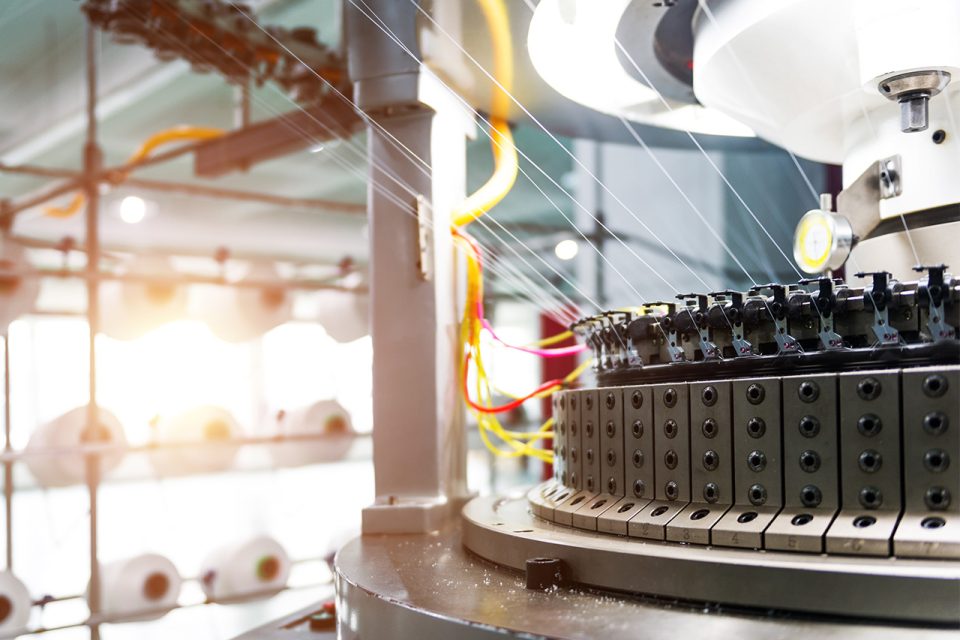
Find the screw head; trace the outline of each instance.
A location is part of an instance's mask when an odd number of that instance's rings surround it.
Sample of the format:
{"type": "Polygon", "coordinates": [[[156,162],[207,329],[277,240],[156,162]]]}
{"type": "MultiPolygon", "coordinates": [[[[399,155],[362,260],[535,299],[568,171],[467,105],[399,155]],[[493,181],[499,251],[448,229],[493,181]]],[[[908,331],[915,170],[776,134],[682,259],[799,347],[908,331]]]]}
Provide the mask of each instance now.
{"type": "Polygon", "coordinates": [[[872,449],[868,449],[861,452],[858,458],[858,465],[861,470],[867,473],[873,473],[879,470],[882,465],[882,457],[880,453],[872,449]]]}
{"type": "Polygon", "coordinates": [[[645,484],[643,480],[638,479],[633,482],[633,491],[635,496],[639,498],[643,498],[646,490],[645,484]]]}
{"type": "Polygon", "coordinates": [[[746,397],[751,404],[757,405],[763,402],[765,395],[765,390],[762,385],[754,383],[754,384],[749,385],[746,391],[746,397]]]}
{"type": "Polygon", "coordinates": [[[585,408],[589,410],[592,409],[593,405],[593,396],[591,395],[586,395],[584,399],[585,408]]]}
{"type": "Polygon", "coordinates": [[[858,419],[857,427],[859,432],[866,437],[873,437],[880,433],[882,429],[882,422],[880,418],[873,414],[865,414],[858,419]]]}
{"type": "Polygon", "coordinates": [[[679,457],[676,451],[669,449],[664,454],[664,463],[667,468],[672,470],[676,468],[679,461],[679,457]]]}
{"type": "Polygon", "coordinates": [[[675,481],[671,481],[665,484],[665,494],[668,500],[672,501],[677,499],[679,494],[679,489],[677,484],[675,481]]]}
{"type": "Polygon", "coordinates": [[[612,495],[616,495],[617,485],[615,478],[611,477],[607,481],[607,491],[612,495]]]}
{"type": "Polygon", "coordinates": [[[812,438],[818,435],[821,427],[820,422],[816,417],[807,415],[801,418],[798,424],[798,428],[802,436],[809,438],[812,438]]]}
{"type": "Polygon", "coordinates": [[[612,420],[607,422],[606,427],[606,435],[610,438],[615,437],[616,433],[616,425],[612,420]]]}
{"type": "Polygon", "coordinates": [[[676,406],[678,398],[678,392],[673,387],[669,387],[663,391],[663,402],[666,407],[671,408],[676,406]]]}
{"type": "Polygon", "coordinates": [[[805,485],[800,492],[800,499],[804,506],[811,507],[816,507],[820,505],[822,501],[822,491],[815,485],[805,485]]]}
{"type": "Polygon", "coordinates": [[[761,484],[757,483],[752,485],[748,491],[748,497],[751,503],[756,506],[763,505],[767,499],[767,489],[761,484]]]}
{"type": "Polygon", "coordinates": [[[706,406],[711,406],[715,405],[718,399],[719,395],[715,387],[711,385],[704,387],[701,393],[701,397],[702,403],[706,406]]]}
{"type": "Polygon", "coordinates": [[[760,438],[765,434],[766,428],[765,422],[762,418],[754,417],[747,421],[747,434],[754,438],[760,438]]]}
{"type": "Polygon", "coordinates": [[[616,454],[613,449],[609,449],[606,454],[606,459],[608,466],[614,466],[616,463],[616,454]]]}
{"type": "Polygon", "coordinates": [[[868,486],[861,489],[858,496],[861,504],[864,508],[873,509],[879,508],[882,505],[883,499],[882,491],[875,487],[868,486]]]}
{"type": "Polygon", "coordinates": [[[816,382],[810,381],[803,381],[798,388],[798,396],[801,401],[808,403],[814,402],[819,397],[820,389],[816,382]]]}
{"type": "Polygon", "coordinates": [[[873,377],[868,377],[859,381],[857,387],[857,392],[860,398],[868,401],[876,399],[880,394],[882,390],[882,386],[879,380],[873,377]]]}
{"type": "Polygon", "coordinates": [[[924,499],[925,503],[930,510],[942,510],[948,508],[950,504],[951,498],[949,490],[944,487],[935,486],[928,489],[925,494],[924,499]]]}
{"type": "Polygon", "coordinates": [[[639,390],[635,390],[631,396],[631,404],[634,409],[638,409],[642,407],[643,401],[643,394],[639,390]]]}
{"type": "Polygon", "coordinates": [[[923,391],[928,397],[935,398],[943,396],[948,389],[949,385],[947,378],[940,374],[932,374],[925,377],[922,384],[923,391]]]}
{"type": "Polygon", "coordinates": [[[637,468],[642,468],[645,460],[643,452],[639,448],[633,452],[632,457],[633,465],[637,468]]]}
{"type": "Polygon", "coordinates": [[[950,461],[949,454],[945,451],[941,449],[932,449],[925,452],[924,457],[924,465],[929,471],[937,473],[942,472],[949,468],[950,461]]]}
{"type": "Polygon", "coordinates": [[[923,428],[929,435],[939,435],[943,433],[948,429],[949,423],[949,419],[947,415],[938,411],[927,413],[923,420],[923,428]]]}
{"type": "Polygon", "coordinates": [[[717,469],[719,465],[720,457],[716,451],[708,450],[702,455],[702,464],[704,468],[709,471],[712,471],[717,469]]]}
{"type": "Polygon", "coordinates": [[[811,473],[816,471],[820,468],[821,460],[819,454],[812,450],[804,450],[799,457],[799,464],[801,469],[806,472],[811,473]]]}
{"type": "Polygon", "coordinates": [[[644,428],[641,420],[635,420],[632,426],[632,432],[634,437],[639,439],[643,436],[644,428]]]}
{"type": "Polygon", "coordinates": [[[668,439],[672,439],[676,437],[678,433],[679,428],[677,423],[674,419],[669,419],[665,421],[663,429],[664,430],[664,434],[668,439]]]}
{"type": "Polygon", "coordinates": [[[704,499],[709,503],[715,503],[719,500],[720,494],[719,486],[713,482],[709,482],[704,485],[703,494],[704,499]]]}
{"type": "Polygon", "coordinates": [[[594,426],[592,422],[588,421],[585,425],[585,433],[588,438],[592,437],[594,432],[594,426]]]}
{"type": "Polygon", "coordinates": [[[616,398],[613,392],[608,392],[605,398],[605,402],[607,409],[611,409],[615,408],[616,404],[616,398]]]}
{"type": "Polygon", "coordinates": [[[717,422],[712,418],[708,418],[703,421],[701,431],[705,438],[711,439],[715,437],[719,431],[719,427],[717,422]]]}
{"type": "Polygon", "coordinates": [[[762,451],[754,450],[747,455],[747,464],[751,471],[755,472],[759,472],[765,469],[767,462],[766,456],[762,451]]]}

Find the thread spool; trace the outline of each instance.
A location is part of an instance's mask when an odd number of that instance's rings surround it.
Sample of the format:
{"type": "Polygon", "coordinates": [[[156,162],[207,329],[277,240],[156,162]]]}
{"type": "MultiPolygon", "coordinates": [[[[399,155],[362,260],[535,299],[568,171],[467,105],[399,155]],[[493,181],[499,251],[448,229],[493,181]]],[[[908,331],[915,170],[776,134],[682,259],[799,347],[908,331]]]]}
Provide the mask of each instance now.
{"type": "Polygon", "coordinates": [[[291,296],[273,265],[255,264],[244,278],[251,281],[271,283],[264,287],[236,286],[218,286],[196,287],[190,299],[191,315],[202,319],[220,339],[230,342],[242,342],[254,339],[291,319],[293,303],[291,296]]]}
{"type": "MultiPolygon", "coordinates": [[[[182,580],[174,564],[164,556],[151,553],[147,553],[101,565],[100,574],[101,589],[100,612],[105,617],[130,621],[144,621],[157,619],[176,607],[182,584],[182,580]]],[[[90,594],[88,585],[87,600],[90,594]]]]}
{"type": "Polygon", "coordinates": [[[24,248],[5,236],[0,236],[0,333],[6,333],[8,325],[21,315],[32,310],[35,305],[39,292],[39,279],[25,275],[31,269],[24,248]]]}
{"type": "Polygon", "coordinates": [[[133,281],[107,281],[100,285],[101,323],[101,332],[119,340],[134,340],[152,329],[185,316],[187,309],[187,290],[177,282],[177,273],[168,259],[155,256],[142,256],[135,259],[126,270],[133,281]],[[149,281],[137,281],[137,277],[149,277],[149,281]]]}
{"type": "Polygon", "coordinates": [[[32,604],[32,599],[25,585],[14,575],[9,571],[2,571],[0,575],[0,635],[12,635],[24,630],[29,623],[32,604]]]}
{"type": "MultiPolygon", "coordinates": [[[[38,453],[48,449],[72,449],[95,444],[125,447],[127,443],[121,423],[112,413],[102,407],[98,407],[98,420],[93,429],[87,429],[87,406],[76,408],[41,426],[32,433],[26,448],[25,463],[39,484],[45,487],[65,486],[84,482],[86,478],[86,456],[81,453],[38,453]]],[[[108,451],[98,455],[100,475],[104,475],[118,466],[123,458],[123,451],[108,451]]]]}
{"type": "Polygon", "coordinates": [[[270,596],[287,586],[291,565],[288,555],[280,544],[270,536],[262,535],[243,542],[231,544],[216,550],[204,561],[200,572],[202,589],[210,601],[223,601],[270,596]]]}
{"type": "Polygon", "coordinates": [[[315,441],[303,439],[280,443],[269,448],[275,465],[283,467],[293,467],[311,464],[341,460],[347,455],[355,435],[349,413],[335,400],[323,400],[293,411],[279,413],[277,419],[277,435],[288,436],[310,435],[325,436],[323,440],[315,441]]]}
{"type": "Polygon", "coordinates": [[[152,452],[150,458],[155,470],[162,476],[172,476],[192,473],[221,471],[231,468],[240,446],[233,441],[243,436],[243,430],[229,411],[217,406],[205,405],[196,407],[172,416],[159,418],[154,427],[154,442],[161,444],[194,443],[203,446],[175,446],[152,452]]]}
{"type": "Polygon", "coordinates": [[[370,334],[369,307],[369,295],[362,293],[327,290],[318,292],[314,295],[317,308],[315,319],[336,342],[343,343],[351,342],[370,334]]]}

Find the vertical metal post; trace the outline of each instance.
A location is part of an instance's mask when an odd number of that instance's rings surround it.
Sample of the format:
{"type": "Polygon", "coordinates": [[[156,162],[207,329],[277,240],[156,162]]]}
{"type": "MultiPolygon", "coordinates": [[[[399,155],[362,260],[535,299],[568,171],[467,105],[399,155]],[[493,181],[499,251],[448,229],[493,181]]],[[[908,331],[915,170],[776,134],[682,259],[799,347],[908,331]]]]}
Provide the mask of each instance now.
{"type": "MultiPolygon", "coordinates": [[[[6,570],[11,571],[13,567],[13,560],[12,519],[13,515],[12,502],[14,489],[13,484],[13,460],[6,460],[4,466],[5,533],[6,557],[6,570]]],[[[10,364],[10,348],[9,327],[7,327],[4,337],[4,451],[9,454],[12,450],[11,439],[11,387],[10,364]]]]}
{"type": "Polygon", "coordinates": [[[597,250],[596,255],[595,280],[596,286],[595,299],[602,308],[606,306],[606,294],[605,275],[606,271],[603,256],[606,256],[605,247],[608,237],[604,227],[606,221],[603,206],[604,193],[601,186],[603,178],[603,157],[604,147],[603,143],[597,142],[594,146],[595,157],[594,172],[598,179],[594,188],[595,194],[594,201],[596,221],[594,227],[594,239],[597,250]]]}
{"type": "MultiPolygon", "coordinates": [[[[348,58],[356,103],[376,122],[368,128],[369,177],[368,204],[371,251],[372,332],[374,357],[373,392],[374,428],[373,434],[376,501],[362,513],[364,533],[432,531],[441,527],[465,493],[465,443],[461,404],[458,392],[459,352],[453,251],[449,213],[465,189],[465,139],[467,126],[474,126],[463,110],[418,63],[353,5],[346,6],[348,58]]],[[[367,0],[368,12],[379,17],[410,51],[418,52],[415,5],[391,0],[367,0]]]]}
{"type": "MultiPolygon", "coordinates": [[[[97,440],[99,416],[97,396],[96,336],[98,332],[100,315],[98,274],[100,257],[99,226],[99,183],[98,176],[102,163],[102,153],[97,141],[97,49],[98,41],[96,27],[87,20],[86,28],[87,129],[84,150],[84,165],[86,208],[85,212],[87,291],[89,401],[84,441],[89,443],[97,440]]],[[[100,467],[98,453],[89,453],[86,457],[86,477],[89,499],[89,555],[90,573],[88,601],[91,619],[97,620],[100,610],[101,590],[98,551],[98,490],[100,467]]],[[[90,635],[92,640],[98,640],[100,636],[99,623],[95,621],[90,624],[90,635]]]]}

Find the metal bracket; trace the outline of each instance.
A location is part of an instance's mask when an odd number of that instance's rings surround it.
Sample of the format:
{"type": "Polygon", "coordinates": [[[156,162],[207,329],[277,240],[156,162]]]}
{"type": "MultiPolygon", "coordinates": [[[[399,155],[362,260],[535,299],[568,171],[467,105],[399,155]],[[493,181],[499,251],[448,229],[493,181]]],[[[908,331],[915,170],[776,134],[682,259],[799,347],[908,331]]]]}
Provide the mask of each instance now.
{"type": "Polygon", "coordinates": [[[834,291],[835,280],[827,277],[814,279],[805,279],[800,281],[800,285],[807,285],[814,282],[818,283],[819,291],[817,296],[811,296],[811,303],[819,318],[819,328],[818,333],[821,343],[826,350],[844,349],[842,337],[834,331],[833,306],[836,299],[834,291]]]}
{"type": "Polygon", "coordinates": [[[873,284],[870,292],[864,291],[864,306],[871,305],[874,310],[874,322],[872,330],[877,340],[877,344],[885,346],[901,344],[901,339],[898,330],[890,325],[887,303],[889,299],[888,285],[888,278],[891,274],[885,271],[877,272],[860,272],[854,275],[861,278],[872,276],[873,284]]]}
{"type": "Polygon", "coordinates": [[[928,308],[927,328],[931,337],[935,342],[954,338],[956,330],[953,326],[945,322],[944,303],[943,297],[945,285],[945,280],[944,276],[947,265],[942,264],[934,266],[927,266],[919,265],[913,268],[916,272],[928,272],[927,283],[921,287],[922,294],[926,297],[928,308]]]}
{"type": "Polygon", "coordinates": [[[743,315],[743,294],[740,292],[727,290],[711,294],[717,302],[721,300],[718,296],[730,296],[731,307],[728,314],[724,309],[724,314],[733,328],[731,341],[735,350],[737,357],[752,356],[752,343],[746,340],[742,321],[743,315]]]}
{"type": "Polygon", "coordinates": [[[659,301],[649,303],[643,306],[644,309],[654,307],[665,306],[668,312],[660,318],[660,325],[666,335],[667,342],[665,347],[671,362],[683,362],[686,358],[683,349],[680,345],[679,337],[670,317],[676,313],[676,304],[672,302],[659,301]],[[670,320],[665,327],[663,320],[670,320]]]}
{"type": "Polygon", "coordinates": [[[433,264],[432,253],[433,239],[431,206],[422,195],[417,195],[414,205],[414,209],[418,228],[417,239],[417,257],[416,262],[418,277],[424,281],[431,281],[433,273],[433,264]]]}
{"type": "Polygon", "coordinates": [[[868,237],[881,221],[879,200],[892,198],[902,194],[902,162],[900,154],[875,161],[848,187],[837,195],[837,213],[847,219],[857,240],[868,237]]]}
{"type": "Polygon", "coordinates": [[[767,302],[767,306],[773,319],[775,327],[774,336],[780,354],[798,353],[802,351],[799,341],[787,332],[786,305],[786,288],[779,284],[769,284],[767,285],[759,285],[752,290],[758,293],[764,289],[772,291],[774,299],[772,305],[767,302]]]}
{"type": "Polygon", "coordinates": [[[679,294],[677,298],[684,301],[689,300],[696,300],[697,304],[697,313],[693,314],[688,305],[684,310],[690,315],[692,320],[698,331],[699,345],[705,360],[713,360],[720,359],[720,350],[712,341],[712,337],[708,326],[705,317],[707,310],[707,296],[703,294],[692,294],[679,294]]]}

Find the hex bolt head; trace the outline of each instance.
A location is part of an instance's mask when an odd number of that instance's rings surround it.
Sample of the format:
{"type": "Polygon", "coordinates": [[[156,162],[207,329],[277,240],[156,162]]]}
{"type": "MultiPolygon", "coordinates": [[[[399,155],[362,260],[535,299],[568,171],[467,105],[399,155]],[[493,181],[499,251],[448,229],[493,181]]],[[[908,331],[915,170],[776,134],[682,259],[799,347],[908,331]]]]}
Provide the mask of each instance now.
{"type": "Polygon", "coordinates": [[[720,494],[719,486],[713,482],[709,482],[704,485],[703,492],[703,498],[709,503],[715,503],[719,500],[720,494]]]}
{"type": "Polygon", "coordinates": [[[643,395],[638,389],[632,393],[631,398],[631,404],[634,409],[638,409],[642,407],[643,401],[643,395]]]}
{"type": "Polygon", "coordinates": [[[750,502],[755,506],[761,506],[767,501],[767,489],[761,484],[757,483],[752,485],[748,491],[748,497],[750,502]]]}
{"type": "Polygon", "coordinates": [[[880,453],[872,449],[868,449],[861,452],[858,458],[858,465],[860,469],[866,473],[873,473],[879,470],[882,465],[882,457],[880,453]]]}
{"type": "Polygon", "coordinates": [[[816,507],[820,505],[822,501],[822,491],[815,485],[805,485],[800,492],[800,498],[805,507],[816,507]]]}
{"type": "Polygon", "coordinates": [[[883,500],[883,496],[881,491],[875,487],[868,486],[861,489],[858,496],[861,504],[864,508],[873,509],[879,508],[882,504],[883,500]]]}
{"type": "Polygon", "coordinates": [[[882,390],[882,386],[879,380],[873,377],[868,377],[859,381],[857,387],[857,392],[860,398],[868,401],[876,399],[880,394],[882,390]]]}
{"type": "Polygon", "coordinates": [[[801,401],[809,403],[815,401],[819,397],[820,389],[816,382],[810,381],[803,381],[798,388],[798,396],[801,401]]]}
{"type": "Polygon", "coordinates": [[[759,384],[750,384],[746,390],[746,397],[751,404],[757,405],[763,402],[765,395],[765,390],[763,386],[759,384]]]}
{"type": "Polygon", "coordinates": [[[633,422],[632,429],[633,436],[638,439],[642,437],[644,432],[643,421],[637,420],[633,422]]]}

